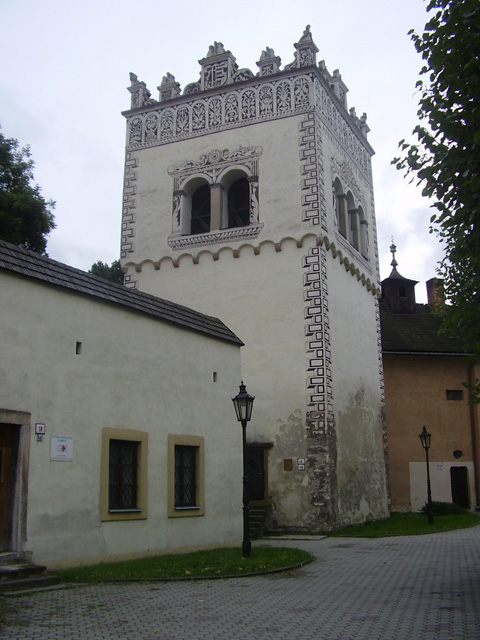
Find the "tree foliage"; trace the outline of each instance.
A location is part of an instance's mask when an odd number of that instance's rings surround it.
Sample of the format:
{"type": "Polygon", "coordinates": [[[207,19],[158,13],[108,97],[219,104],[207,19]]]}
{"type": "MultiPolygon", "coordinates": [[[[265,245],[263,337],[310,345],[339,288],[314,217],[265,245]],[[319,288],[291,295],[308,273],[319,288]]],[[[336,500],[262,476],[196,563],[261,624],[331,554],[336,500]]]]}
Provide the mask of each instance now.
{"type": "Polygon", "coordinates": [[[430,0],[428,5],[429,19],[422,35],[410,32],[414,45],[425,62],[416,85],[420,94],[418,114],[419,123],[413,131],[418,143],[400,142],[402,156],[393,160],[397,168],[416,178],[423,188],[423,195],[432,199],[436,211],[431,217],[431,232],[437,233],[444,248],[444,258],[437,271],[443,279],[447,304],[443,330],[463,340],[467,352],[480,356],[480,22],[480,0],[430,0]]]}
{"type": "Polygon", "coordinates": [[[33,173],[34,162],[31,158],[30,150],[28,146],[20,148],[17,139],[8,139],[0,132],[0,238],[4,240],[42,254],[46,253],[47,236],[55,227],[53,212],[55,202],[44,200],[39,186],[33,183],[34,178],[33,173]]]}
{"type": "Polygon", "coordinates": [[[89,273],[103,278],[109,280],[118,284],[123,284],[123,273],[121,269],[120,262],[119,260],[114,260],[110,266],[106,263],[99,261],[93,264],[89,270],[89,273]]]}

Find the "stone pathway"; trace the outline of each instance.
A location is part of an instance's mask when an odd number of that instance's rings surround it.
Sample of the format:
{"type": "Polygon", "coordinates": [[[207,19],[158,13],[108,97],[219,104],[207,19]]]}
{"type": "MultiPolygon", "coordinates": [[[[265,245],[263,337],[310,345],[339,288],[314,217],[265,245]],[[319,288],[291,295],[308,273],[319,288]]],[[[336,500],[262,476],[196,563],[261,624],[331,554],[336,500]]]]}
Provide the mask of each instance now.
{"type": "Polygon", "coordinates": [[[2,606],[6,606],[5,625],[0,632],[1,640],[118,640],[123,639],[160,640],[274,640],[478,640],[480,636],[480,526],[450,533],[409,537],[379,539],[327,538],[266,541],[261,543],[300,547],[314,553],[316,562],[292,573],[244,578],[199,581],[138,584],[111,584],[46,591],[2,600],[2,606]]]}

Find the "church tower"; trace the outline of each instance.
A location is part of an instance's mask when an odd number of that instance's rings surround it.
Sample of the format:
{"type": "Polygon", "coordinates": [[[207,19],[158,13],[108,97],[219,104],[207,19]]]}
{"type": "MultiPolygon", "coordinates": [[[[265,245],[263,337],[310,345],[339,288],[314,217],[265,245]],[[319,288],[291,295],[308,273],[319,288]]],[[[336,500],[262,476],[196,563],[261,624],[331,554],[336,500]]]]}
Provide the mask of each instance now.
{"type": "MultiPolygon", "coordinates": [[[[257,72],[238,67],[235,57],[217,41],[200,61],[200,78],[183,89],[169,72],[160,83],[158,100],[152,98],[146,84],[131,73],[131,108],[124,113],[127,127],[121,259],[126,285],[166,298],[220,318],[246,343],[242,350],[243,377],[249,392],[257,397],[249,428],[249,478],[252,503],[266,507],[270,525],[293,531],[318,532],[387,515],[386,460],[378,300],[380,289],[371,163],[373,151],[367,140],[366,114],[359,118],[347,105],[347,89],[338,70],[330,74],[323,61],[317,64],[317,49],[308,25],[295,47],[294,60],[282,68],[280,59],[269,46],[260,55],[257,72]]],[[[207,385],[223,374],[221,361],[213,373],[198,362],[199,385],[207,385]]],[[[159,381],[159,394],[175,384],[175,366],[172,362],[172,379],[159,381]]]]}

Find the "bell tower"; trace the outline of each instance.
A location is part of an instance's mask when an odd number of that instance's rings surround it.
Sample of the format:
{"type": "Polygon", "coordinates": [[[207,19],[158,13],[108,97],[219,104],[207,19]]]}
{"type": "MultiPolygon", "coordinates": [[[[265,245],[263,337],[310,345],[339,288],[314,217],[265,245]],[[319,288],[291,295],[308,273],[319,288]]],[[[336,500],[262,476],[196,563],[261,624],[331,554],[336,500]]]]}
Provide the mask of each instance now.
{"type": "MultiPolygon", "coordinates": [[[[264,451],[263,497],[258,497],[269,509],[270,525],[290,530],[316,532],[387,515],[385,439],[378,300],[380,290],[370,147],[365,113],[361,118],[347,104],[348,89],[337,69],[330,74],[324,61],[317,62],[317,49],[309,25],[294,46],[294,60],[283,67],[273,49],[267,46],[259,56],[257,73],[239,67],[233,54],[216,41],[200,61],[199,79],[182,88],[169,72],[160,83],[158,99],[153,99],[145,83],[131,73],[131,108],[123,113],[127,126],[121,259],[126,285],[184,304],[222,319],[246,343],[242,350],[243,378],[257,402],[247,435],[252,449],[264,451]]],[[[206,362],[198,362],[199,384],[213,384],[206,362]]],[[[215,370],[221,376],[221,361],[215,370]]]]}

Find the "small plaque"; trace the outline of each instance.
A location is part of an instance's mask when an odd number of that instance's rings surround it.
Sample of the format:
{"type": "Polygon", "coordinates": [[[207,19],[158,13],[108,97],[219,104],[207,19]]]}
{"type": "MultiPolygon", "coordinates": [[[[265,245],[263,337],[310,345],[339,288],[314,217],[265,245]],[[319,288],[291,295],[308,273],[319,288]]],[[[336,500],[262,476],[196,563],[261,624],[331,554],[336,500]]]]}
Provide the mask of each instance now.
{"type": "Polygon", "coordinates": [[[41,423],[36,423],[35,426],[35,434],[38,435],[44,435],[45,433],[45,424],[41,423]]]}
{"type": "Polygon", "coordinates": [[[50,459],[56,461],[73,461],[73,436],[53,435],[52,433],[51,440],[51,454],[50,459]]]}

